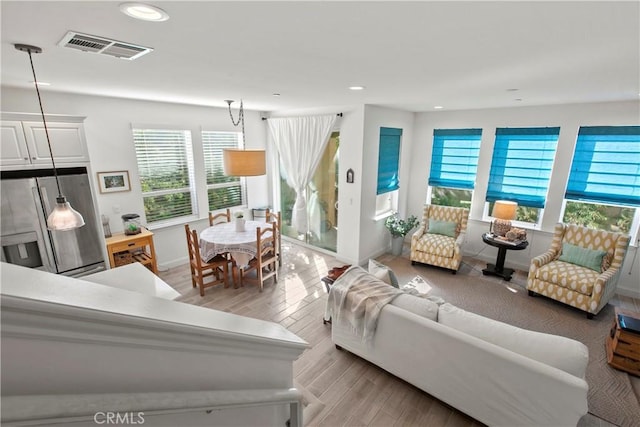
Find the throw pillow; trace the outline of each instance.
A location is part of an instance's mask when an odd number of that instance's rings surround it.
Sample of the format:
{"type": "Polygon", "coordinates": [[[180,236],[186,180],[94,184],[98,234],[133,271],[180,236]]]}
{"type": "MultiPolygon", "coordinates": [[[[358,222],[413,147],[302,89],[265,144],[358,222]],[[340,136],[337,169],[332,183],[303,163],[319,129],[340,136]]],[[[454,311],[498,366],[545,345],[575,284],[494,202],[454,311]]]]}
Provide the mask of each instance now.
{"type": "Polygon", "coordinates": [[[600,250],[595,250],[584,248],[564,242],[563,244],[562,253],[559,257],[558,260],[588,268],[597,272],[601,272],[603,259],[607,252],[600,250]]]}
{"type": "Polygon", "coordinates": [[[428,233],[433,234],[438,234],[447,236],[451,237],[455,237],[456,230],[457,224],[456,222],[435,220],[433,219],[429,219],[428,233]]]}
{"type": "Polygon", "coordinates": [[[447,303],[439,306],[438,322],[459,331],[532,359],[554,367],[581,378],[584,376],[588,360],[588,350],[585,345],[575,340],[560,336],[532,331],[520,328],[466,311],[447,303]]]}
{"type": "Polygon", "coordinates": [[[427,318],[433,321],[437,321],[438,311],[438,304],[427,299],[421,298],[415,295],[401,294],[392,300],[390,304],[423,317],[427,318]]]}
{"type": "Polygon", "coordinates": [[[397,278],[393,271],[387,266],[376,261],[377,260],[369,259],[368,268],[368,272],[373,275],[377,278],[394,287],[397,288],[399,287],[397,278]]]}

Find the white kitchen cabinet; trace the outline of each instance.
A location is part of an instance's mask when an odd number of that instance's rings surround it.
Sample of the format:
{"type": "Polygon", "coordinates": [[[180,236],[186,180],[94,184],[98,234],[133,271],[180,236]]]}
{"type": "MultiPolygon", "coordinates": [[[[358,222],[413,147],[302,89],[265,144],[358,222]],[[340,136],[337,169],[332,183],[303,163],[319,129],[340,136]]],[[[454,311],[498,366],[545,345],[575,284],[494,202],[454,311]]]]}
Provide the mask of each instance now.
{"type": "MultiPolygon", "coordinates": [[[[35,120],[22,121],[2,120],[2,144],[0,152],[0,165],[5,166],[14,166],[46,168],[52,166],[51,157],[43,123],[35,120]]],[[[47,126],[56,167],[72,163],[88,163],[89,159],[84,131],[83,122],[65,122],[52,120],[47,117],[47,126]]]]}
{"type": "Polygon", "coordinates": [[[1,125],[0,143],[1,141],[0,154],[1,162],[2,166],[18,165],[23,166],[31,164],[30,157],[23,131],[22,123],[18,121],[3,121],[1,125]]]}

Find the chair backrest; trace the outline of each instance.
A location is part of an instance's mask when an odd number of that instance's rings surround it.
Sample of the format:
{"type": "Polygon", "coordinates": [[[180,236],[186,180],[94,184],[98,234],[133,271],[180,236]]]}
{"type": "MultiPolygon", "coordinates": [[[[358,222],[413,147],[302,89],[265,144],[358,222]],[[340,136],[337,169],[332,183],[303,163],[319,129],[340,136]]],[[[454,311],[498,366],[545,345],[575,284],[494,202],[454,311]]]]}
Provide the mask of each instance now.
{"type": "Polygon", "coordinates": [[[554,238],[552,242],[552,248],[557,252],[561,251],[562,247],[562,243],[567,243],[587,249],[606,251],[611,261],[611,266],[616,266],[621,265],[627,250],[630,238],[629,236],[622,233],[608,231],[589,228],[573,224],[558,223],[555,228],[554,233],[554,238]]]}
{"type": "Polygon", "coordinates": [[[423,223],[428,228],[429,220],[430,218],[436,220],[454,222],[459,225],[456,228],[456,237],[461,233],[465,233],[466,231],[469,213],[469,209],[465,208],[435,205],[425,204],[423,215],[423,223]]]}
{"type": "Polygon", "coordinates": [[[256,240],[257,250],[256,257],[260,264],[263,259],[276,255],[276,242],[275,227],[273,223],[265,227],[258,227],[256,230],[256,240]]]}
{"type": "Polygon", "coordinates": [[[185,224],[185,229],[188,249],[190,262],[195,264],[199,269],[202,265],[202,259],[200,253],[199,241],[196,230],[191,230],[188,224],[185,224]]]}
{"type": "Polygon", "coordinates": [[[231,221],[231,215],[230,210],[228,207],[225,212],[214,214],[211,212],[209,212],[209,225],[212,226],[220,223],[229,222],[231,221]]]}
{"type": "Polygon", "coordinates": [[[268,208],[266,211],[266,223],[272,223],[274,227],[274,233],[276,252],[279,258],[280,265],[282,264],[282,260],[280,259],[281,255],[281,245],[282,241],[281,236],[282,236],[281,219],[281,212],[271,213],[268,208]]]}

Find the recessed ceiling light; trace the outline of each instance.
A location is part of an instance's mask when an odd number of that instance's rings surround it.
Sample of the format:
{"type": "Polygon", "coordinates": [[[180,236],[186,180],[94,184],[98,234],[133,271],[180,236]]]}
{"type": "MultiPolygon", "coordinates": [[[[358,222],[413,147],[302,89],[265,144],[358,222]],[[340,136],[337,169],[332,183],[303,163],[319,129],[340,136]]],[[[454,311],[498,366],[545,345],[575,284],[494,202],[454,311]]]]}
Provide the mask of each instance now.
{"type": "Polygon", "coordinates": [[[524,100],[521,98],[517,98],[513,100],[520,102],[524,100]]]}
{"type": "Polygon", "coordinates": [[[438,106],[434,106],[434,109],[443,109],[444,107],[440,105],[436,105],[438,106]]]}
{"type": "Polygon", "coordinates": [[[363,86],[350,86],[349,89],[355,91],[363,90],[366,88],[363,86]]]}
{"type": "Polygon", "coordinates": [[[506,90],[509,92],[514,92],[520,90],[516,88],[510,88],[506,90]]]}
{"type": "Polygon", "coordinates": [[[273,93],[272,96],[277,97],[281,96],[281,94],[279,93],[273,93]]]}
{"type": "MultiPolygon", "coordinates": [[[[38,86],[50,86],[51,84],[51,83],[39,81],[37,82],[38,86]]],[[[34,84],[35,84],[35,81],[29,81],[29,83],[34,84]]]]}
{"type": "Polygon", "coordinates": [[[138,19],[147,21],[160,22],[168,20],[170,16],[163,10],[154,6],[141,3],[122,3],[119,7],[122,12],[131,17],[138,19]]]}

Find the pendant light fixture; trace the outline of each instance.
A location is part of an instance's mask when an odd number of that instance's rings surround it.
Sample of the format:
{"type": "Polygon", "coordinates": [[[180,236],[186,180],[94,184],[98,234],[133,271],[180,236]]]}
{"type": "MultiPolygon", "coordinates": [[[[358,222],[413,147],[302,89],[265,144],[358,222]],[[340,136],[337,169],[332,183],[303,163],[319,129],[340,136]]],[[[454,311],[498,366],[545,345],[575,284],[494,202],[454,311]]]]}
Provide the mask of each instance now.
{"type": "Polygon", "coordinates": [[[42,53],[42,48],[24,44],[14,44],[15,48],[20,51],[28,53],[33,76],[33,80],[37,95],[46,137],[51,158],[54,175],[58,191],[58,195],[56,199],[56,205],[50,214],[47,219],[47,229],[54,231],[66,231],[81,227],[85,225],[82,215],[72,208],[70,204],[62,194],[56,168],[44,112],[35,71],[32,58],[32,53],[42,53]]]}
{"type": "MultiPolygon", "coordinates": [[[[257,176],[266,174],[265,150],[230,149],[223,149],[224,174],[228,176],[257,176]]],[[[243,102],[241,99],[239,114],[237,121],[232,117],[231,104],[235,101],[231,100],[225,100],[227,103],[231,120],[234,126],[241,124],[242,128],[243,148],[245,141],[244,117],[243,102]]]]}

